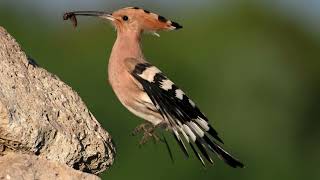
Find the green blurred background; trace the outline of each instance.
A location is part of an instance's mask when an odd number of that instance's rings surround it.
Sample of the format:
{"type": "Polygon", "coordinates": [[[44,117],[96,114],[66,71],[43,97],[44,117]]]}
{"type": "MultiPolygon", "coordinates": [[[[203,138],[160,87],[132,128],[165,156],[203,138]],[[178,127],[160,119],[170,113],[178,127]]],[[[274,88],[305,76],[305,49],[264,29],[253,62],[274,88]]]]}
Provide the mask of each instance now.
{"type": "Polygon", "coordinates": [[[43,67],[57,75],[76,90],[105,129],[110,132],[117,147],[117,155],[114,165],[102,175],[102,179],[162,179],[243,179],[247,180],[280,179],[320,179],[320,117],[320,1],[219,1],[201,0],[197,1],[185,0],[142,1],[72,0],[23,0],[0,0],[0,25],[7,29],[23,47],[25,51],[43,67]],[[215,166],[204,169],[194,156],[187,161],[171,136],[167,136],[176,162],[172,163],[164,145],[151,143],[139,148],[138,143],[141,137],[132,137],[129,132],[143,120],[132,115],[119,103],[107,82],[106,68],[108,59],[115,37],[114,29],[102,20],[86,17],[78,18],[79,27],[74,29],[70,22],[62,21],[62,15],[65,11],[76,10],[103,10],[110,11],[127,6],[139,6],[158,13],[181,24],[185,27],[180,31],[160,33],[161,37],[146,35],[143,40],[145,55],[152,63],[158,66],[193,98],[209,118],[225,141],[225,147],[245,163],[246,169],[232,169],[217,159],[215,166]]]}

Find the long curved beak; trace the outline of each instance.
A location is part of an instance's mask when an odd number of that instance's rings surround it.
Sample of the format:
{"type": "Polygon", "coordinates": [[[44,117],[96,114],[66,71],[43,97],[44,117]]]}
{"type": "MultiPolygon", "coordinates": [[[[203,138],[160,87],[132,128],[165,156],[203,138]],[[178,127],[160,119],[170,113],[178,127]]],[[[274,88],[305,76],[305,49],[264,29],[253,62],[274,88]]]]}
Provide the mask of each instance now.
{"type": "Polygon", "coordinates": [[[110,21],[114,21],[115,19],[112,15],[112,14],[106,12],[100,11],[74,11],[70,12],[67,12],[63,15],[63,19],[66,20],[70,19],[75,27],[77,26],[77,21],[76,16],[92,16],[99,17],[110,20],[110,21]]]}

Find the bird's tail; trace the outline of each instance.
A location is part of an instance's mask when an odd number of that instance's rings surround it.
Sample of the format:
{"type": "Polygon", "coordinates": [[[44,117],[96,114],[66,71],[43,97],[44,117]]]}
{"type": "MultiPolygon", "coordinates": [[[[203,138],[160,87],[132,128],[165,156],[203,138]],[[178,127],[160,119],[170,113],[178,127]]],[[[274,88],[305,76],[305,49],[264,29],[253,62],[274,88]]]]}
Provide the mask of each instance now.
{"type": "Polygon", "coordinates": [[[243,168],[244,167],[243,163],[242,163],[231,155],[225,150],[217,143],[210,139],[208,136],[204,135],[203,139],[205,142],[208,148],[209,149],[213,152],[221,159],[229,165],[234,168],[239,167],[243,168]]]}
{"type": "Polygon", "coordinates": [[[210,152],[216,154],[219,158],[232,167],[235,168],[239,167],[241,168],[245,167],[243,166],[245,165],[231,155],[216,142],[214,141],[218,141],[223,144],[222,140],[219,138],[215,130],[210,126],[209,125],[210,129],[207,131],[203,131],[203,129],[198,128],[193,125],[185,125],[185,124],[181,126],[183,127],[179,127],[173,131],[176,138],[176,139],[180,145],[181,148],[188,158],[189,155],[186,147],[184,143],[186,141],[189,143],[192,150],[200,161],[205,167],[205,162],[203,158],[203,157],[212,164],[213,164],[213,160],[211,159],[210,152]],[[181,139],[181,134],[185,138],[181,139]],[[211,138],[206,135],[209,135],[213,138],[211,138]],[[201,130],[200,134],[199,130],[201,130]]]}

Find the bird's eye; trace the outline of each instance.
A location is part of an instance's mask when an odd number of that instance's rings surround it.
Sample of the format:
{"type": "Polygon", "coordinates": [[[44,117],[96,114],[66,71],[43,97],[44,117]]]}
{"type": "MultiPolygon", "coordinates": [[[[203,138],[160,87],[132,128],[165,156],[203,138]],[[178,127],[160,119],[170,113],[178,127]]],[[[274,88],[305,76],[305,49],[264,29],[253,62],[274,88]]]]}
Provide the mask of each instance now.
{"type": "Polygon", "coordinates": [[[128,19],[128,16],[124,16],[121,18],[125,21],[129,20],[128,19]]]}

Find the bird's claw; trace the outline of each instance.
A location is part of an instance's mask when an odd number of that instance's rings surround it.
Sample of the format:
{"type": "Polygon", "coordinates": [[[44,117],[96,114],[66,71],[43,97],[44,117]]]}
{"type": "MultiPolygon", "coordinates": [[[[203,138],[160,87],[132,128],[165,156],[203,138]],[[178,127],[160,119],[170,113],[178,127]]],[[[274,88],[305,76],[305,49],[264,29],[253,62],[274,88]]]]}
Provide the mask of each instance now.
{"type": "Polygon", "coordinates": [[[147,122],[142,124],[141,124],[136,127],[132,132],[133,137],[134,136],[140,133],[141,132],[145,132],[152,128],[153,125],[147,122]]]}
{"type": "Polygon", "coordinates": [[[156,134],[155,132],[150,132],[152,133],[147,132],[146,131],[143,135],[142,139],[140,140],[139,145],[141,146],[145,144],[151,139],[153,139],[155,143],[160,141],[160,139],[156,134]]]}
{"type": "Polygon", "coordinates": [[[140,146],[146,143],[151,139],[153,139],[155,143],[160,141],[160,139],[156,133],[155,131],[156,127],[150,123],[144,123],[139,125],[133,130],[132,135],[136,135],[140,133],[141,132],[143,132],[143,134],[142,138],[139,143],[140,146]]]}

